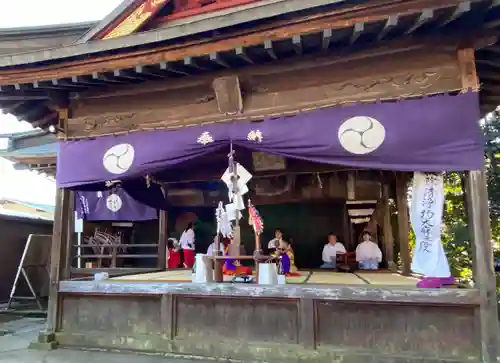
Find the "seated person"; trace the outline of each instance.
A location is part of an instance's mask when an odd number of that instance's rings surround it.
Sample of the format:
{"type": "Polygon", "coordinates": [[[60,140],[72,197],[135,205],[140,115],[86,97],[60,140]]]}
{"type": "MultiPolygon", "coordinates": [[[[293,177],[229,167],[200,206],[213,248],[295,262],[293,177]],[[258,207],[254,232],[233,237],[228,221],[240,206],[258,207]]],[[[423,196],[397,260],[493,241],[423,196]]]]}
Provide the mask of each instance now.
{"type": "Polygon", "coordinates": [[[218,239],[218,236],[214,236],[213,243],[210,244],[207,250],[206,256],[211,256],[211,257],[215,255],[215,251],[219,251],[219,255],[221,255],[224,253],[225,247],[224,249],[224,244],[221,242],[219,242],[218,248],[216,248],[218,239]]]}
{"type": "Polygon", "coordinates": [[[269,241],[267,246],[268,252],[269,255],[273,254],[277,249],[280,241],[283,239],[283,233],[281,229],[277,228],[275,231],[275,238],[269,241]]]}
{"type": "Polygon", "coordinates": [[[337,241],[337,237],[332,232],[328,236],[328,243],[324,246],[322,254],[322,258],[324,263],[319,267],[326,269],[336,269],[336,260],[337,254],[345,254],[346,250],[343,244],[337,241]]]}
{"type": "Polygon", "coordinates": [[[280,259],[282,264],[283,272],[286,276],[299,276],[301,275],[298,271],[297,267],[295,266],[294,259],[294,254],[288,242],[284,240],[281,240],[276,251],[272,256],[280,259]]]}
{"type": "Polygon", "coordinates": [[[180,267],[181,263],[181,256],[180,245],[177,239],[175,238],[168,238],[167,243],[168,253],[167,264],[167,268],[170,269],[176,269],[180,267]]]}
{"type": "Polygon", "coordinates": [[[363,241],[357,246],[356,251],[356,260],[359,264],[359,268],[365,270],[377,270],[382,259],[382,252],[378,245],[373,241],[371,234],[366,230],[362,235],[363,241]]]}
{"type": "Polygon", "coordinates": [[[225,247],[224,251],[224,255],[227,257],[223,266],[223,274],[231,276],[252,275],[252,269],[241,265],[237,259],[231,257],[229,253],[230,249],[234,246],[232,245],[232,241],[225,247]]]}

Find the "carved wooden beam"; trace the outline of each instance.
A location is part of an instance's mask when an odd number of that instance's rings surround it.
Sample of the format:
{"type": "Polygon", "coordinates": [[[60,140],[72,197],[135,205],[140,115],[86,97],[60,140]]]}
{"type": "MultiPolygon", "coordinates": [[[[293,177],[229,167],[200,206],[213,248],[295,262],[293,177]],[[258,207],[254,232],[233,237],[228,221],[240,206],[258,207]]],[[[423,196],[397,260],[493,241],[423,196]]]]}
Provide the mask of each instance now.
{"type": "Polygon", "coordinates": [[[348,68],[318,63],[315,69],[304,69],[300,73],[291,68],[286,72],[271,74],[265,72],[244,77],[221,77],[211,84],[201,84],[197,81],[185,81],[186,88],[172,83],[170,90],[154,91],[148,87],[149,93],[116,92],[115,96],[93,94],[78,100],[79,106],[73,108],[73,118],[69,120],[69,137],[78,138],[141,130],[168,128],[176,128],[208,122],[219,122],[241,120],[258,120],[268,116],[284,115],[334,105],[361,101],[370,102],[377,100],[440,93],[462,89],[456,53],[436,53],[418,51],[380,57],[376,60],[350,60],[348,68]],[[245,85],[245,107],[242,109],[241,90],[237,86],[240,82],[245,85]],[[373,74],[371,62],[379,64],[377,74],[373,74]]]}
{"type": "Polygon", "coordinates": [[[458,57],[460,68],[460,74],[463,90],[469,90],[478,91],[480,87],[479,80],[477,76],[475,61],[475,52],[473,48],[467,48],[458,50],[458,57]]]}
{"type": "Polygon", "coordinates": [[[228,76],[226,77],[220,77],[214,79],[212,84],[215,92],[218,108],[221,113],[225,115],[232,115],[241,114],[243,107],[243,100],[238,76],[228,76]]]}

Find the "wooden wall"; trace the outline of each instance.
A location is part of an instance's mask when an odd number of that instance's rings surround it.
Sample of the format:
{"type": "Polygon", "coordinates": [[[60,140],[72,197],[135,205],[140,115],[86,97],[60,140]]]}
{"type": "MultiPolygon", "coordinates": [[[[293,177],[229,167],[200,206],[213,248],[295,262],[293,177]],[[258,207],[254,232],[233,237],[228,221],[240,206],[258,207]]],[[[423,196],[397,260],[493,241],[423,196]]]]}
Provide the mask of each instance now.
{"type": "Polygon", "coordinates": [[[461,89],[459,65],[455,51],[436,48],[411,50],[407,47],[399,49],[379,49],[344,56],[300,59],[262,66],[257,66],[176,80],[154,81],[132,86],[116,86],[112,89],[82,93],[71,103],[72,117],[68,122],[67,137],[85,137],[144,129],[175,128],[206,122],[240,119],[261,119],[265,116],[289,113],[347,102],[380,100],[439,93],[461,89]],[[240,88],[235,90],[242,96],[242,108],[236,116],[227,116],[220,112],[221,90],[216,90],[213,81],[227,75],[238,78],[240,88]]]}
{"type": "MultiPolygon", "coordinates": [[[[29,234],[37,234],[52,235],[52,222],[46,221],[25,219],[2,216],[0,216],[0,251],[1,249],[0,258],[0,303],[8,300],[11,289],[29,234]]],[[[26,284],[21,284],[21,294],[27,294],[28,290],[26,284]]]]}
{"type": "MultiPolygon", "coordinates": [[[[90,295],[80,292],[62,293],[62,318],[56,334],[61,346],[69,346],[135,350],[145,352],[161,352],[234,359],[246,361],[299,362],[319,363],[336,361],[349,362],[455,362],[478,361],[480,353],[477,326],[477,306],[464,303],[465,295],[475,295],[474,291],[464,294],[442,291],[430,295],[425,291],[352,287],[305,287],[289,285],[285,288],[226,285],[192,287],[189,291],[179,286],[165,284],[170,293],[152,294],[151,286],[142,284],[140,294],[130,294],[136,285],[110,283],[90,295]],[[350,301],[354,294],[357,301],[350,301]]],[[[73,287],[84,282],[71,282],[73,287]]]]}

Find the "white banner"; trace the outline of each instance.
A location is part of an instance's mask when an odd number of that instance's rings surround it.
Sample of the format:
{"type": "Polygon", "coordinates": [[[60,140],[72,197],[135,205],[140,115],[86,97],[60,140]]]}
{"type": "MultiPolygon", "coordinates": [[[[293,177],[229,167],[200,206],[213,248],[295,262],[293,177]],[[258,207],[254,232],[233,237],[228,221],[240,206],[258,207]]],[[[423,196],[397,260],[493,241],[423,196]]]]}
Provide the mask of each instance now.
{"type": "Polygon", "coordinates": [[[444,184],[442,175],[426,173],[414,172],[410,217],[416,237],[416,246],[411,268],[415,272],[423,275],[426,277],[450,277],[451,275],[447,258],[444,251],[441,239],[441,230],[444,202],[444,184]]]}

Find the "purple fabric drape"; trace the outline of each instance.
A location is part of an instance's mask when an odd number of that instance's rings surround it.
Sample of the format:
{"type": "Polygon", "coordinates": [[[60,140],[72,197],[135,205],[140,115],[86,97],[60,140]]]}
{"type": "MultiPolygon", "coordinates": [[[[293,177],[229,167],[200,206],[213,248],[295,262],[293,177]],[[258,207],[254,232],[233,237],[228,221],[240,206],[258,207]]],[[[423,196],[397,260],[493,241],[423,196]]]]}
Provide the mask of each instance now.
{"type": "Polygon", "coordinates": [[[478,125],[479,115],[478,94],[473,92],[454,96],[447,95],[393,102],[332,107],[304,113],[289,117],[281,117],[260,122],[239,122],[192,127],[176,131],[137,132],[126,135],[101,137],[91,140],[70,141],[62,142],[58,156],[57,182],[59,187],[74,187],[117,179],[123,180],[136,178],[170,169],[184,162],[228,147],[230,140],[236,146],[278,155],[321,163],[386,170],[411,171],[459,171],[479,169],[483,164],[483,139],[478,125]]]}
{"type": "Polygon", "coordinates": [[[157,219],[157,211],[149,206],[140,202],[133,198],[122,188],[116,188],[99,192],[95,191],[79,191],[75,193],[75,205],[78,217],[86,220],[93,221],[143,221],[157,219]]]}

